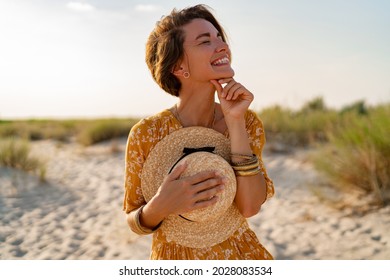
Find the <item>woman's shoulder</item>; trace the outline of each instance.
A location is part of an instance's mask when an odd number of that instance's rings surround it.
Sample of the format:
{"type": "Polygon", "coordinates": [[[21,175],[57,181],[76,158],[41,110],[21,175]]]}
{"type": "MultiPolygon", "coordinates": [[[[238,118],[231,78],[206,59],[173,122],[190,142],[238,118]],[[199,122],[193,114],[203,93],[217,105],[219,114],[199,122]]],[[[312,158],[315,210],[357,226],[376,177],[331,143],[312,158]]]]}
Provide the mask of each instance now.
{"type": "Polygon", "coordinates": [[[168,120],[170,117],[171,119],[171,112],[167,109],[153,115],[142,118],[132,127],[132,130],[147,129],[154,126],[158,125],[158,124],[168,120]]]}
{"type": "Polygon", "coordinates": [[[171,130],[176,128],[177,122],[173,114],[169,109],[165,109],[165,110],[153,115],[143,118],[136,123],[131,129],[130,134],[131,137],[144,136],[152,137],[156,137],[160,138],[163,135],[168,134],[171,130]]]}

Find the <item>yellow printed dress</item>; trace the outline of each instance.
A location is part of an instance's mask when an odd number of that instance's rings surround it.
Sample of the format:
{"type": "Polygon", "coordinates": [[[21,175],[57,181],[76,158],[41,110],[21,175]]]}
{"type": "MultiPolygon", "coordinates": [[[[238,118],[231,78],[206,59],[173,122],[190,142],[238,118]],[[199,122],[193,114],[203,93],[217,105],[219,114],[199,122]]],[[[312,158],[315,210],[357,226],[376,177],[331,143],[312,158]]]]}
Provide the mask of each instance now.
{"type": "MultiPolygon", "coordinates": [[[[174,131],[183,127],[170,110],[165,110],[155,115],[144,119],[134,125],[130,132],[127,143],[125,165],[125,187],[124,210],[127,214],[137,209],[146,203],[141,190],[141,176],[143,165],[150,152],[158,142],[166,136],[174,131]]],[[[272,255],[261,245],[254,232],[249,227],[246,219],[237,230],[226,240],[209,248],[192,248],[179,245],[172,241],[168,242],[163,232],[159,229],[154,232],[150,259],[179,260],[191,259],[192,260],[227,260],[272,259],[272,255]]],[[[246,127],[253,153],[257,155],[261,162],[261,155],[263,147],[265,143],[265,137],[262,122],[253,111],[249,110],[245,113],[246,127]]],[[[272,180],[268,176],[265,167],[261,164],[261,168],[265,178],[267,189],[267,198],[270,198],[274,193],[274,188],[272,180]]]]}

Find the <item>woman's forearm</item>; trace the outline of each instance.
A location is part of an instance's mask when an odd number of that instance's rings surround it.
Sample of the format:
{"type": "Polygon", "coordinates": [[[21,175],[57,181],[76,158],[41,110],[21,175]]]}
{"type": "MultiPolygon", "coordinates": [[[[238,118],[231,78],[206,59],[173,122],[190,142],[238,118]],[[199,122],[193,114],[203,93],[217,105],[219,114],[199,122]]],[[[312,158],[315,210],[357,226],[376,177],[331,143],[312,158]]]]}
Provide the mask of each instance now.
{"type": "Polygon", "coordinates": [[[150,202],[144,205],[137,209],[127,214],[127,222],[131,229],[136,233],[141,235],[145,234],[149,234],[153,232],[160,224],[164,218],[153,206],[153,203],[150,202]]]}
{"type": "MultiPolygon", "coordinates": [[[[235,199],[236,205],[245,218],[257,214],[266,197],[266,183],[263,175],[261,172],[251,176],[237,176],[237,191],[235,199]]],[[[250,155],[253,153],[251,149],[248,135],[245,124],[245,119],[225,120],[228,127],[231,144],[231,154],[241,154],[250,155]]],[[[238,160],[233,157],[232,161],[238,160]]]]}

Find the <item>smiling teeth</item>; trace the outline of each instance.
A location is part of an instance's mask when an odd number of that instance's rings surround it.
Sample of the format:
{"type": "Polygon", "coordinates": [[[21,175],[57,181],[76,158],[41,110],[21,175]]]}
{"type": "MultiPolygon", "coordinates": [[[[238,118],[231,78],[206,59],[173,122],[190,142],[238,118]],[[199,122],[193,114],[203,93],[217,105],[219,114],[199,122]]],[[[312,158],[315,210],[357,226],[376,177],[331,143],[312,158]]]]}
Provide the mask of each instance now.
{"type": "Polygon", "coordinates": [[[223,57],[225,58],[222,58],[214,62],[212,65],[217,65],[229,63],[229,59],[227,57],[223,57]]]}

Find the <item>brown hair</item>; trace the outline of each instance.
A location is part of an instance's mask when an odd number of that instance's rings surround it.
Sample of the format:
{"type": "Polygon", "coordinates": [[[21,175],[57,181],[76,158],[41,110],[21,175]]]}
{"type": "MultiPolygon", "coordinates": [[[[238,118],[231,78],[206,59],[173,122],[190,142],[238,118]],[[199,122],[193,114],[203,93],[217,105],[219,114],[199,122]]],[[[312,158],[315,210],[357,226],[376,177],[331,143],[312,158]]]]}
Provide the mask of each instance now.
{"type": "Polygon", "coordinates": [[[220,33],[224,42],[226,42],[226,36],[223,29],[206,5],[197,5],[195,6],[186,8],[178,11],[175,9],[167,16],[162,17],[162,19],[156,23],[154,30],[150,34],[146,44],[146,62],[153,78],[162,89],[171,95],[178,96],[181,85],[180,81],[172,72],[178,61],[182,60],[184,53],[183,45],[184,41],[184,33],[181,27],[195,19],[201,18],[210,22],[220,33]]]}

